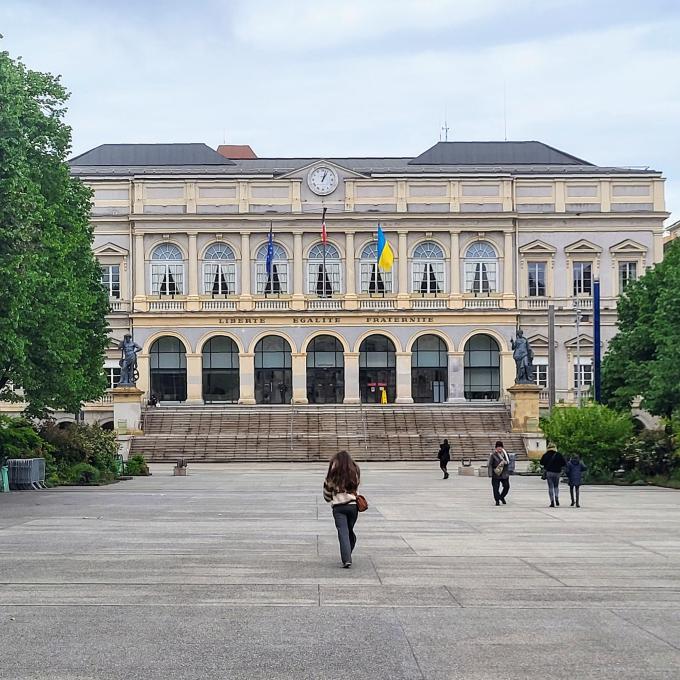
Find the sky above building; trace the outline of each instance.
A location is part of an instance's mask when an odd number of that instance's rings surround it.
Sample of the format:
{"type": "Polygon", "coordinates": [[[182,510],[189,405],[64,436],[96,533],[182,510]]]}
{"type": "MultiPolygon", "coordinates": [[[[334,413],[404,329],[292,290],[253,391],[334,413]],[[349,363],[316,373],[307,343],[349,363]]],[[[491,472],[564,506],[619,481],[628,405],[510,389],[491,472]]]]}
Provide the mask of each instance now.
{"type": "Polygon", "coordinates": [[[74,155],[103,143],[204,142],[215,148],[221,143],[250,144],[259,156],[416,156],[448,133],[448,140],[540,140],[599,165],[646,166],[663,171],[667,179],[667,206],[677,221],[680,209],[680,3],[676,0],[418,0],[339,0],[334,3],[303,0],[198,0],[193,3],[155,0],[107,2],[103,0],[66,1],[4,0],[0,5],[0,46],[32,68],[60,74],[72,94],[67,121],[73,126],[74,155]]]}

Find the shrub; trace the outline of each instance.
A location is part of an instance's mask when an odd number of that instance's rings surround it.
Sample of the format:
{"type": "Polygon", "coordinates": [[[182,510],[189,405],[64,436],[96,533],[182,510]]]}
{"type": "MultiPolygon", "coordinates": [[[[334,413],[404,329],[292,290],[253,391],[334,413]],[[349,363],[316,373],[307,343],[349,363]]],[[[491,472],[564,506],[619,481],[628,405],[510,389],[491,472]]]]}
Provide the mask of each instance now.
{"type": "Polygon", "coordinates": [[[0,465],[3,465],[6,459],[17,458],[43,457],[43,441],[39,436],[32,424],[26,419],[0,415],[0,465]]]}
{"type": "Polygon", "coordinates": [[[128,459],[126,466],[126,470],[129,475],[138,476],[146,476],[150,475],[148,466],[142,454],[135,454],[128,459]]]}
{"type": "Polygon", "coordinates": [[[672,431],[668,428],[664,430],[643,430],[627,444],[624,454],[624,468],[633,469],[643,477],[656,476],[668,476],[680,467],[680,455],[675,449],[675,444],[672,431]]]}
{"type": "Polygon", "coordinates": [[[67,479],[71,484],[80,485],[89,485],[98,483],[100,479],[100,471],[93,466],[87,463],[77,463],[68,469],[67,479]]]}
{"type": "Polygon", "coordinates": [[[549,417],[541,420],[541,427],[549,441],[553,442],[566,457],[576,454],[580,455],[589,469],[589,476],[594,479],[610,477],[612,471],[616,470],[624,456],[626,446],[633,436],[633,424],[629,415],[619,413],[603,405],[597,404],[591,404],[579,407],[555,408],[549,417]]]}

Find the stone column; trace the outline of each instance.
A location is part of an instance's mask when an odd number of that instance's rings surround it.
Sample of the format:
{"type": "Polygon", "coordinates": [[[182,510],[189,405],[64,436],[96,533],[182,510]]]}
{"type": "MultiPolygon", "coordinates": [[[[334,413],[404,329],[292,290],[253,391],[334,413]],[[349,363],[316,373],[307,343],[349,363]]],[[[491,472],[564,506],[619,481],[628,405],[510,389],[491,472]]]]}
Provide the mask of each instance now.
{"type": "Polygon", "coordinates": [[[412,392],[411,369],[411,362],[412,352],[396,352],[396,403],[401,404],[408,404],[413,403],[412,392]]]}
{"type": "Polygon", "coordinates": [[[253,309],[253,303],[251,291],[251,279],[252,273],[250,247],[250,232],[241,232],[241,287],[239,303],[239,309],[243,311],[249,311],[253,309]]]}
{"type": "Polygon", "coordinates": [[[503,294],[504,307],[514,308],[515,304],[515,298],[514,291],[515,287],[514,274],[514,260],[513,233],[508,231],[504,233],[503,274],[503,286],[502,290],[503,294]]]}
{"type": "Polygon", "coordinates": [[[254,389],[254,353],[239,353],[239,373],[240,389],[239,404],[256,404],[254,389]]]}
{"type": "Polygon", "coordinates": [[[294,239],[293,254],[293,294],[291,304],[292,309],[303,310],[305,306],[303,284],[303,245],[302,241],[303,233],[300,229],[293,232],[294,239]]]}
{"type": "Polygon", "coordinates": [[[202,354],[198,353],[186,353],[187,387],[187,396],[186,403],[190,405],[196,405],[203,404],[202,385],[202,354]]]}
{"type": "Polygon", "coordinates": [[[292,353],[292,404],[308,404],[307,396],[306,373],[306,353],[292,353]]]}
{"type": "Polygon", "coordinates": [[[359,352],[344,352],[344,369],[345,391],[344,404],[360,404],[359,375],[359,352]]]}
{"type": "Polygon", "coordinates": [[[407,231],[402,230],[398,232],[398,283],[397,306],[400,309],[408,309],[410,305],[408,273],[408,258],[407,231]]]}
{"type": "Polygon", "coordinates": [[[142,311],[146,311],[146,303],[144,302],[146,294],[145,281],[145,265],[144,238],[144,234],[136,234],[134,246],[134,285],[133,298],[135,310],[142,311]]]}
{"type": "Polygon", "coordinates": [[[447,401],[452,402],[460,402],[465,401],[464,392],[464,352],[448,352],[448,397],[447,401]]]}
{"type": "Polygon", "coordinates": [[[191,232],[189,235],[188,261],[188,283],[187,288],[189,298],[187,302],[187,311],[198,311],[200,308],[200,302],[198,298],[199,293],[198,288],[198,263],[197,240],[197,234],[191,232]]]}
{"type": "Polygon", "coordinates": [[[449,274],[450,280],[449,308],[462,308],[463,304],[461,293],[461,286],[460,255],[459,232],[450,231],[450,270],[449,274]]]}
{"type": "Polygon", "coordinates": [[[354,232],[346,232],[346,238],[345,249],[346,253],[345,262],[345,309],[357,309],[356,280],[355,249],[354,232]]]}

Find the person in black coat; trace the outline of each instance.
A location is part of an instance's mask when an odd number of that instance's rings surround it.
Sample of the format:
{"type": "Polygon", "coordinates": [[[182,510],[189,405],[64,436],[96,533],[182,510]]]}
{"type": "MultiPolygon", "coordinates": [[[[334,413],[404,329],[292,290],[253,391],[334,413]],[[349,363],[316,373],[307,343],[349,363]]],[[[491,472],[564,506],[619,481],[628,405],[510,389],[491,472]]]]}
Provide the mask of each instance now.
{"type": "Polygon", "coordinates": [[[440,462],[440,467],[444,474],[443,479],[448,479],[449,475],[447,471],[447,466],[450,461],[450,447],[447,439],[444,439],[439,449],[438,458],[440,462]]]}
{"type": "Polygon", "coordinates": [[[491,479],[494,500],[496,505],[506,504],[506,497],[509,491],[510,485],[509,479],[510,475],[510,459],[505,449],[502,441],[496,441],[494,450],[489,457],[488,464],[488,475],[491,479]]]}
{"type": "Polygon", "coordinates": [[[571,505],[580,508],[580,486],[582,482],[582,473],[588,469],[583,463],[578,455],[575,453],[567,463],[566,471],[569,483],[571,501],[571,505]]]}
{"type": "Polygon", "coordinates": [[[545,471],[545,477],[548,487],[550,502],[550,507],[559,507],[559,487],[561,472],[566,465],[566,461],[563,455],[551,445],[541,459],[540,463],[543,467],[545,471]]]}

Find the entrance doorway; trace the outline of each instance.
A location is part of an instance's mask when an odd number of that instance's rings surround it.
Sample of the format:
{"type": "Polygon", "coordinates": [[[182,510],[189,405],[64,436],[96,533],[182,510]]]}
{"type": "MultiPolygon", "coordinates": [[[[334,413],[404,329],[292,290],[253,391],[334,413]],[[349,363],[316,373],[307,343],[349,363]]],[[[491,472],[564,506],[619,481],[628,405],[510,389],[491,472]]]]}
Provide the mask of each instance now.
{"type": "Polygon", "coordinates": [[[361,399],[363,403],[381,403],[382,392],[386,392],[387,403],[394,403],[396,396],[396,355],[394,345],[390,339],[380,334],[374,334],[363,340],[360,346],[359,367],[359,375],[361,399]]]}
{"type": "Polygon", "coordinates": [[[203,398],[206,403],[217,402],[223,402],[234,403],[238,402],[240,392],[239,385],[239,352],[236,343],[230,338],[223,336],[217,336],[210,339],[204,344],[202,355],[203,366],[202,370],[203,398]]]}
{"type": "Polygon", "coordinates": [[[164,336],[155,341],[152,345],[150,351],[150,378],[151,394],[161,401],[182,402],[186,400],[187,390],[186,351],[182,342],[177,338],[170,336],[164,336]]]}
{"type": "Polygon", "coordinates": [[[283,338],[279,336],[266,336],[259,341],[255,348],[255,398],[257,404],[287,404],[291,402],[292,390],[292,374],[291,349],[289,343],[283,338]]]}
{"type": "Polygon", "coordinates": [[[344,399],[344,359],[343,346],[337,338],[327,335],[321,335],[312,339],[307,347],[307,372],[306,376],[307,386],[307,398],[310,404],[342,403],[344,399]]]}
{"type": "Polygon", "coordinates": [[[415,403],[440,403],[446,401],[447,397],[448,363],[448,354],[447,347],[443,340],[438,336],[430,334],[421,336],[413,343],[411,363],[412,396],[415,403]]]}
{"type": "Polygon", "coordinates": [[[464,352],[464,395],[467,400],[498,400],[500,396],[500,353],[498,344],[494,338],[485,334],[479,334],[470,338],[465,345],[464,352]]]}

